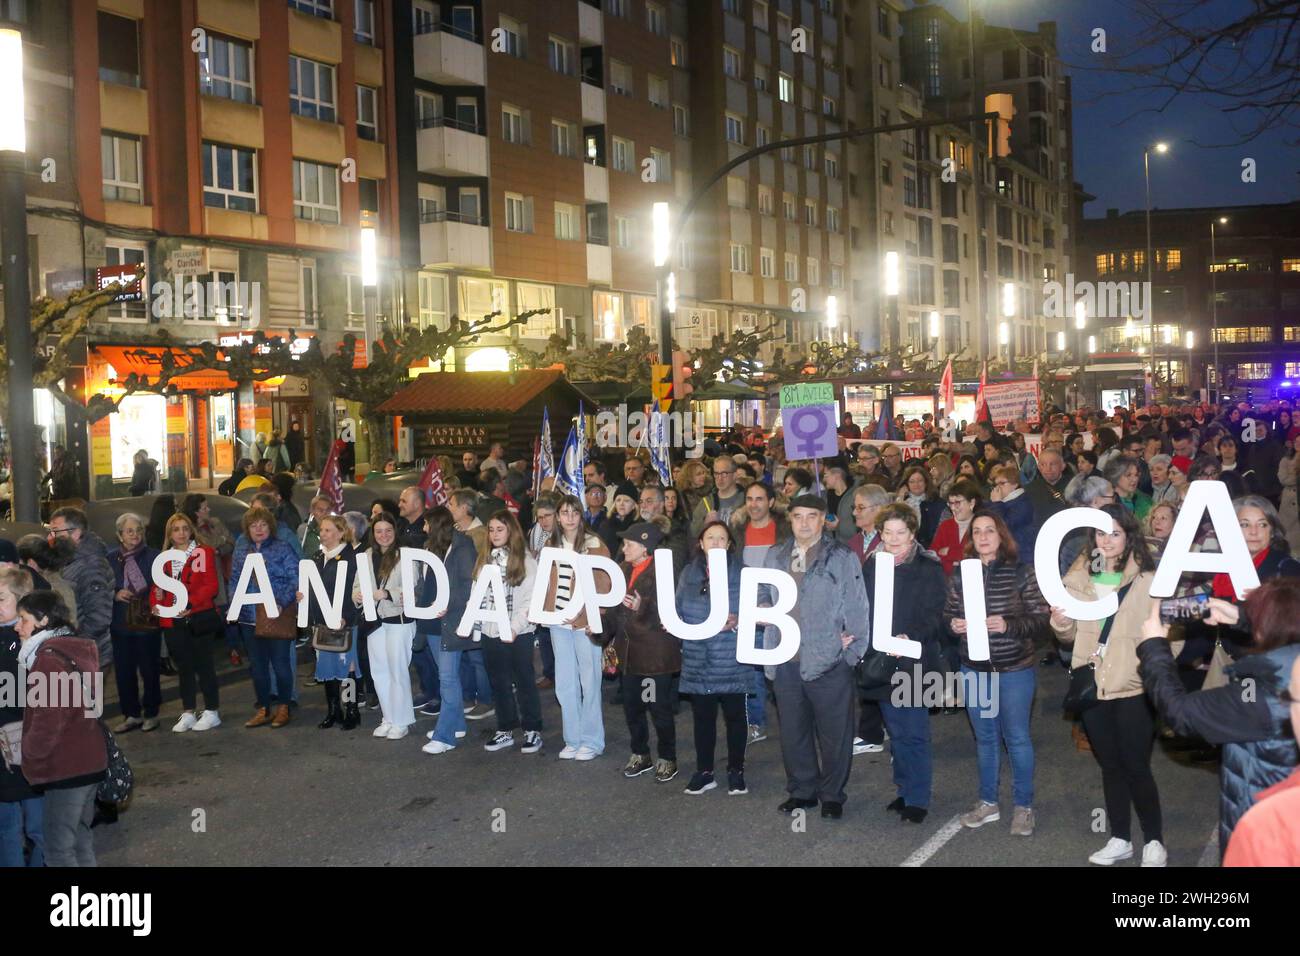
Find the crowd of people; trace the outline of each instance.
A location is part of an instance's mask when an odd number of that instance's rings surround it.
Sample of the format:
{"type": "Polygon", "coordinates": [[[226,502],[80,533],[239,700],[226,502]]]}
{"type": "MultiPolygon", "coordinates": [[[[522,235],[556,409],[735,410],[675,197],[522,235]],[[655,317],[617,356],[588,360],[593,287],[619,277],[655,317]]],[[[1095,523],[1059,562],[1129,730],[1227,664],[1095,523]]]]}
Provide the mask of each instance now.
{"type": "MultiPolygon", "coordinates": [[[[272,466],[237,528],[225,528],[202,495],[162,496],[150,515],[122,514],[110,551],[75,507],[53,513],[47,538],[28,536],[0,552],[0,669],[103,670],[112,662],[121,711],[115,734],[162,727],[160,675],[166,660],[178,676],[181,709],[173,733],[209,733],[223,724],[214,654],[220,646],[251,673],[256,705],[244,728],[283,728],[297,713],[297,656],[312,653],[325,712],[318,728],[356,731],[374,714],[373,737],[401,741],[423,715],[437,719],[421,749],[451,762],[473,723],[495,718],[481,745],[489,752],[545,750],[541,694],[553,692],[560,709],[558,759],[592,762],[606,751],[606,682],[631,739],[622,774],[668,783],[680,775],[676,715],[688,697],[694,754],[684,792],[700,796],[725,784],[730,795],[747,794],[746,750],[777,734],[786,774],[781,812],[842,817],[854,755],[891,750],[894,797],[882,807],[910,824],[926,820],[933,794],[932,720],[966,714],[979,767],[962,825],[981,828],[1003,817],[1002,751],[1010,763],[1010,836],[1031,837],[1037,827],[1032,723],[1041,668],[1064,666],[1086,693],[1060,731],[1095,757],[1110,839],[1088,859],[1103,866],[1138,856],[1143,866],[1165,866],[1167,854],[1152,755],[1157,741],[1222,764],[1220,840],[1229,862],[1272,862],[1300,848],[1276,837],[1287,818],[1276,809],[1298,794],[1295,693],[1300,684],[1300,565],[1293,424],[1287,405],[1151,407],[1112,413],[1050,411],[1038,426],[907,422],[914,442],[862,441],[860,426],[846,421],[837,457],[807,462],[786,456],[781,430],[740,429],[710,438],[703,456],[675,464],[666,484],[637,453],[589,450],[580,498],[538,482],[499,445],[442,461],[449,500],[430,507],[420,486],[341,514],[320,494],[304,519],[292,505],[293,477],[272,466]],[[1191,480],[1226,484],[1262,587],[1238,595],[1228,574],[1183,575],[1179,594],[1205,594],[1206,617],[1165,624],[1149,584],[1191,480]],[[741,569],[779,569],[795,578],[800,646],[792,661],[764,668],[736,661],[741,569]],[[1042,523],[1067,507],[1097,508],[1112,519],[1111,531],[1076,530],[1062,544],[1059,569],[1068,593],[1083,601],[1115,593],[1119,610],[1105,621],[1078,621],[1042,597],[1032,559],[1042,523]],[[619,560],[628,593],[596,623],[581,610],[561,625],[537,626],[527,612],[538,589],[546,612],[571,606],[582,585],[568,563],[538,575],[538,554],[546,547],[619,560]],[[677,618],[703,624],[725,579],[727,618],[713,636],[682,642],[664,627],[654,551],[670,550],[677,618]],[[876,560],[893,558],[893,635],[921,645],[917,659],[873,648],[869,627],[876,594],[876,560]],[[488,564],[500,569],[510,636],[488,621],[458,633],[474,581],[488,564]],[[960,561],[981,563],[989,659],[971,658],[960,561]],[[245,604],[236,623],[225,621],[230,598],[251,554],[260,555],[279,618],[245,604]],[[183,553],[164,567],[190,594],[179,617],[159,616],[175,599],[153,580],[154,559],[166,548],[183,553]],[[448,594],[433,573],[412,573],[399,559],[402,546],[425,548],[443,560],[448,594]],[[406,617],[407,596],[423,606],[445,597],[447,610],[432,620],[406,617]],[[326,589],[299,591],[300,559],[315,561],[326,589]],[[338,618],[323,599],[339,583],[347,599],[338,618]],[[364,576],[374,583],[375,620],[365,614],[364,576]],[[726,768],[717,767],[718,711],[724,728],[726,768]],[[707,571],[716,553],[727,570],[722,580],[707,571]],[[940,674],[941,700],[920,692],[940,674]],[[295,627],[299,605],[306,605],[306,630],[295,627]]],[[[90,831],[105,748],[92,746],[89,718],[33,706],[0,713],[0,725],[21,728],[22,756],[0,774],[0,860],[69,864],[93,861],[90,831]]],[[[1217,551],[1212,523],[1202,515],[1194,547],[1217,551]]],[[[763,645],[774,648],[781,635],[768,625],[763,645]]],[[[252,474],[238,468],[230,492],[252,474]]]]}

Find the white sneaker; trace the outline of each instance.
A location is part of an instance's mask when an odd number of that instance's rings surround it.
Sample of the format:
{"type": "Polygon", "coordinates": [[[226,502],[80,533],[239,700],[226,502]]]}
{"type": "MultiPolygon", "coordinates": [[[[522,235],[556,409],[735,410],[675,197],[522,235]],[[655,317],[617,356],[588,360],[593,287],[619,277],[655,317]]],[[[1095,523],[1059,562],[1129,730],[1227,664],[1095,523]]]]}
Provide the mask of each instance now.
{"type": "Polygon", "coordinates": [[[466,730],[455,731],[455,737],[458,739],[463,739],[468,735],[466,730]]]}
{"type": "Polygon", "coordinates": [[[220,726],[222,722],[217,711],[213,710],[204,710],[197,721],[192,728],[195,731],[206,731],[220,726]]]}
{"type": "Polygon", "coordinates": [[[454,745],[450,745],[436,740],[432,740],[421,748],[423,752],[434,755],[442,754],[455,749],[454,745]]]}
{"type": "Polygon", "coordinates": [[[1092,854],[1089,858],[1089,862],[1096,865],[1109,866],[1121,861],[1129,859],[1133,856],[1133,846],[1131,842],[1112,837],[1102,849],[1092,854]]]}
{"type": "Polygon", "coordinates": [[[1145,846],[1143,850],[1141,867],[1167,867],[1167,852],[1160,841],[1150,841],[1145,846]]]}
{"type": "Polygon", "coordinates": [[[580,761],[589,761],[594,759],[599,756],[598,752],[591,748],[583,746],[577,749],[573,759],[580,761]]]}
{"type": "Polygon", "coordinates": [[[387,737],[389,733],[393,728],[392,724],[386,720],[383,720],[376,728],[373,733],[373,737],[380,738],[387,737]]]}
{"type": "Polygon", "coordinates": [[[537,731],[525,731],[521,753],[528,754],[535,753],[541,750],[543,746],[543,739],[541,733],[537,731]]]}
{"type": "Polygon", "coordinates": [[[189,731],[195,728],[198,720],[194,713],[190,711],[185,711],[171,730],[176,733],[181,733],[189,731]]]}
{"type": "Polygon", "coordinates": [[[408,735],[410,729],[406,726],[393,726],[388,732],[386,736],[388,740],[398,740],[403,738],[408,735]]]}
{"type": "Polygon", "coordinates": [[[869,753],[878,753],[883,752],[884,748],[883,744],[873,744],[866,742],[863,738],[855,737],[853,744],[853,756],[869,753]]]}
{"type": "Polygon", "coordinates": [[[558,754],[559,759],[566,760],[570,760],[575,759],[579,749],[569,745],[566,745],[558,754]]]}
{"type": "Polygon", "coordinates": [[[497,731],[489,742],[484,745],[485,751],[494,752],[513,747],[515,743],[513,733],[509,731],[497,731]]]}

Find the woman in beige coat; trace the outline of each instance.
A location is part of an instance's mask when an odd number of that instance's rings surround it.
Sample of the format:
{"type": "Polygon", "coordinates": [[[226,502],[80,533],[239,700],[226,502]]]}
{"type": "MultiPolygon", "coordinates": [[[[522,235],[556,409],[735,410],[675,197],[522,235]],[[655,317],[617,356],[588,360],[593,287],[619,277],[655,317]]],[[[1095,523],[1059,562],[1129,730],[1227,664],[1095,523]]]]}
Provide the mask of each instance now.
{"type": "Polygon", "coordinates": [[[1168,857],[1163,845],[1160,801],[1151,766],[1156,723],[1140,677],[1136,649],[1154,599],[1149,594],[1155,566],[1137,519],[1122,505],[1111,504],[1099,509],[1114,521],[1111,532],[1095,532],[1095,547],[1082,553],[1062,579],[1071,596],[1090,602],[1116,592],[1119,604],[1115,615],[1103,621],[1075,621],[1060,608],[1052,607],[1051,626],[1063,644],[1073,644],[1071,669],[1093,667],[1097,701],[1081,714],[1093,753],[1101,767],[1111,840],[1088,859],[1096,865],[1110,865],[1132,857],[1131,810],[1135,806],[1146,843],[1142,855],[1142,866],[1164,866],[1168,857]]]}

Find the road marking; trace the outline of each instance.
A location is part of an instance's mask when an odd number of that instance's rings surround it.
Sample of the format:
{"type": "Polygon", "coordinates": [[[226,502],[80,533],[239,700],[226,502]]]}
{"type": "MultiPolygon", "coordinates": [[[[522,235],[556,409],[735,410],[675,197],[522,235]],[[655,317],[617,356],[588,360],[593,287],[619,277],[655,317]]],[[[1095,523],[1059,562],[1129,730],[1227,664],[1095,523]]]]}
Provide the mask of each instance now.
{"type": "Polygon", "coordinates": [[[1198,860],[1197,867],[1218,867],[1220,864],[1218,826],[1216,825],[1198,860]]]}
{"type": "Polygon", "coordinates": [[[941,849],[954,836],[963,829],[960,816],[954,816],[920,848],[900,864],[901,867],[921,867],[941,849]]]}

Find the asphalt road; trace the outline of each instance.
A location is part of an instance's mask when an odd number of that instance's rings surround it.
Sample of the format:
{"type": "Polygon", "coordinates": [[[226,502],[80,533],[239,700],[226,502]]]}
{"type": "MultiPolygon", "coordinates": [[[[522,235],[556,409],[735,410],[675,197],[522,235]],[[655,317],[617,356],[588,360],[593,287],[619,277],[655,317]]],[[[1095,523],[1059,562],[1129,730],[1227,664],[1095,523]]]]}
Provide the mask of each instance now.
{"type": "MultiPolygon", "coordinates": [[[[1038,830],[1031,838],[1010,838],[1010,776],[1004,762],[1002,821],[971,832],[952,822],[975,801],[977,779],[973,739],[965,716],[933,716],[935,771],[932,811],[923,825],[906,824],[883,808],[893,797],[889,752],[855,758],[843,820],[829,822],[814,811],[799,825],[774,809],[786,794],[775,721],[769,739],[751,747],[747,758],[748,795],[729,796],[724,787],[697,797],[682,793],[694,765],[690,708],[684,704],[677,722],[680,775],[662,786],[649,775],[628,781],[620,773],[629,749],[621,708],[605,704],[607,751],[592,762],[559,761],[559,709],[551,691],[542,693],[547,746],[540,754],[483,751],[481,735],[496,728],[493,718],[470,723],[470,734],[454,752],[434,757],[419,751],[434,720],[425,719],[402,741],[374,739],[378,715],[363,711],[363,726],[354,732],[316,729],[325,707],[320,687],[301,688],[302,708],[287,728],[246,730],[241,726],[252,710],[251,684],[245,679],[222,688],[224,726],[208,733],[171,734],[178,704],[165,703],[163,728],[153,734],[129,733],[120,740],[136,772],[136,794],[117,824],[94,830],[100,865],[445,865],[449,864],[766,865],[1087,866],[1086,857],[1107,839],[1090,829],[1102,806],[1100,771],[1091,755],[1076,751],[1058,706],[1066,684],[1063,669],[1042,669],[1034,721],[1038,830]]],[[[1170,866],[1217,864],[1217,854],[1207,846],[1217,818],[1217,775],[1214,769],[1188,765],[1158,747],[1155,760],[1170,866]]],[[[718,767],[725,767],[725,745],[720,739],[718,767]]]]}

